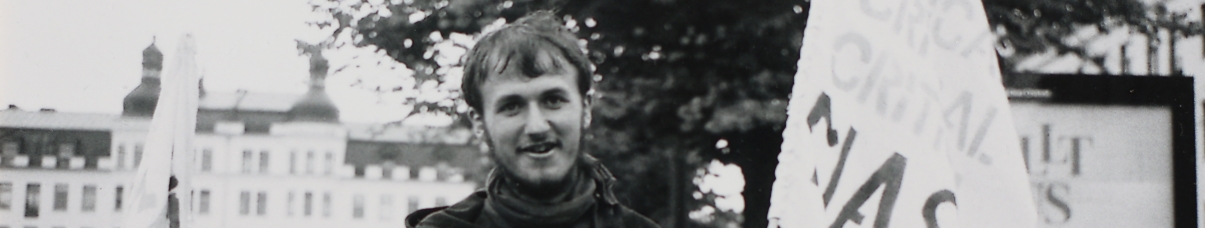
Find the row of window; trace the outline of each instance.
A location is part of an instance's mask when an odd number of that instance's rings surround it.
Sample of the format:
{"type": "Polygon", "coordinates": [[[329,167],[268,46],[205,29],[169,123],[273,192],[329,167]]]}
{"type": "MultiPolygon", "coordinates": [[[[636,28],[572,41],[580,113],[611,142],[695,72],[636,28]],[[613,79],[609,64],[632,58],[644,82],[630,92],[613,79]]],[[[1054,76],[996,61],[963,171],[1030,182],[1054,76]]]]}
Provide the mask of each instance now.
{"type": "MultiPolygon", "coordinates": [[[[42,187],[41,183],[29,183],[25,185],[25,204],[23,209],[25,218],[36,218],[40,216],[42,187]]],[[[79,210],[82,212],[95,212],[97,209],[97,196],[99,193],[96,185],[84,185],[80,194],[81,202],[79,210]]],[[[52,210],[64,212],[68,210],[69,188],[67,184],[60,183],[54,185],[53,189],[52,210]]],[[[0,184],[0,210],[13,210],[14,188],[14,183],[4,182],[0,184]]],[[[114,190],[115,199],[114,204],[114,211],[120,211],[122,207],[122,202],[123,186],[117,186],[114,190]]]]}
{"type": "MultiPolygon", "coordinates": [[[[261,191],[254,194],[250,191],[242,191],[239,195],[239,215],[248,216],[252,215],[263,216],[267,214],[269,200],[267,192],[261,191]]],[[[297,215],[307,217],[315,216],[315,207],[316,200],[314,192],[307,191],[301,194],[287,193],[287,216],[297,215]],[[295,203],[301,203],[301,213],[294,212],[295,203]]],[[[42,187],[41,183],[27,183],[25,187],[25,193],[24,218],[36,218],[40,216],[42,187]]],[[[97,195],[100,194],[96,185],[83,185],[81,196],[80,212],[95,212],[97,208],[97,195]]],[[[67,211],[70,198],[67,184],[54,184],[52,206],[53,211],[67,211]]],[[[14,187],[13,183],[0,183],[0,210],[13,210],[14,187]]],[[[194,204],[197,214],[210,214],[210,202],[213,194],[207,189],[202,189],[195,194],[197,204],[194,204]]],[[[393,213],[393,200],[392,195],[382,195],[378,198],[381,219],[388,220],[393,213]]],[[[365,212],[365,194],[355,194],[352,198],[352,217],[358,219],[364,218],[365,212]]],[[[332,194],[328,191],[321,194],[321,217],[331,217],[332,194]]],[[[123,186],[116,186],[114,190],[114,211],[120,211],[123,205],[123,186]]],[[[419,209],[418,197],[412,196],[408,198],[407,213],[415,211],[419,209]]],[[[435,202],[436,206],[444,206],[448,204],[444,197],[437,197],[435,202]]]]}
{"type": "MultiPolygon", "coordinates": [[[[252,150],[244,150],[242,154],[241,167],[241,173],[268,173],[270,169],[270,153],[266,150],[262,150],[257,153],[252,150]]],[[[316,174],[316,163],[317,157],[315,151],[309,151],[303,154],[296,151],[289,152],[289,174],[316,174]],[[305,162],[300,164],[298,162],[299,156],[304,156],[305,162]],[[304,165],[304,170],[298,169],[300,165],[304,165]]],[[[212,172],[214,161],[214,149],[206,148],[199,151],[198,158],[200,162],[198,169],[203,172],[212,172]]],[[[323,159],[322,164],[322,173],[328,175],[332,174],[335,163],[335,156],[333,152],[328,151],[321,154],[323,159]]],[[[118,169],[126,169],[126,149],[124,144],[118,144],[115,155],[116,165],[118,169]]],[[[140,162],[144,146],[140,143],[134,146],[132,161],[134,164],[128,168],[138,168],[140,162]]]]}
{"type": "MultiPolygon", "coordinates": [[[[116,168],[120,170],[127,168],[127,156],[126,145],[122,144],[118,144],[116,149],[114,158],[116,162],[116,168]]],[[[131,160],[132,160],[132,165],[128,168],[135,168],[139,167],[141,160],[144,148],[143,143],[137,143],[131,148],[133,148],[131,160]]]]}
{"type": "MultiPolygon", "coordinates": [[[[58,156],[70,157],[75,155],[78,142],[62,142],[57,144],[55,148],[58,156]]],[[[20,153],[20,142],[14,141],[4,141],[0,147],[0,154],[5,155],[16,155],[20,153]]]]}
{"type": "MultiPolygon", "coordinates": [[[[286,216],[295,216],[310,217],[317,216],[315,212],[316,196],[314,192],[307,191],[301,194],[289,191],[286,201],[286,216]],[[301,204],[301,212],[294,211],[297,202],[301,204]]],[[[267,192],[262,191],[255,193],[248,191],[242,191],[239,195],[239,215],[246,216],[266,216],[269,201],[267,192]]],[[[393,213],[393,200],[392,195],[380,195],[379,199],[380,219],[388,221],[393,213]]],[[[357,219],[363,219],[365,215],[365,194],[355,194],[352,198],[352,204],[351,217],[357,219]]],[[[332,195],[329,191],[321,194],[321,217],[332,217],[332,195]]],[[[209,197],[208,191],[202,191],[198,213],[208,214],[208,205],[209,197]]],[[[407,213],[413,212],[419,209],[419,198],[412,196],[408,198],[407,213]]],[[[444,197],[436,197],[436,206],[446,206],[447,202],[444,197]]]]}
{"type": "MultiPolygon", "coordinates": [[[[242,154],[241,173],[268,173],[270,169],[270,153],[265,150],[257,153],[251,150],[244,150],[242,154]],[[258,160],[255,159],[258,154],[258,160]]],[[[288,174],[315,174],[317,166],[316,163],[316,154],[313,150],[302,154],[296,151],[293,151],[288,154],[289,158],[288,163],[288,174]],[[299,164],[299,157],[304,156],[305,162],[299,164]],[[304,170],[300,170],[300,166],[304,166],[304,170]]],[[[323,160],[321,164],[322,168],[322,173],[328,175],[332,174],[335,166],[335,157],[334,153],[329,151],[322,154],[323,160]]],[[[208,149],[204,149],[201,156],[202,164],[201,163],[202,171],[211,171],[212,167],[212,150],[208,149]]]]}
{"type": "MultiPolygon", "coordinates": [[[[5,141],[0,143],[0,166],[8,166],[21,165],[29,167],[39,167],[43,166],[43,162],[42,157],[54,158],[51,162],[55,163],[45,165],[52,165],[58,169],[66,169],[71,168],[71,159],[77,156],[77,149],[80,143],[78,142],[65,142],[59,143],[54,147],[56,154],[43,154],[39,157],[31,157],[26,164],[15,164],[15,159],[20,152],[21,148],[21,144],[16,141],[5,141]]],[[[75,164],[82,165],[86,169],[95,169],[97,166],[97,158],[93,157],[86,157],[83,164],[75,164]]]]}

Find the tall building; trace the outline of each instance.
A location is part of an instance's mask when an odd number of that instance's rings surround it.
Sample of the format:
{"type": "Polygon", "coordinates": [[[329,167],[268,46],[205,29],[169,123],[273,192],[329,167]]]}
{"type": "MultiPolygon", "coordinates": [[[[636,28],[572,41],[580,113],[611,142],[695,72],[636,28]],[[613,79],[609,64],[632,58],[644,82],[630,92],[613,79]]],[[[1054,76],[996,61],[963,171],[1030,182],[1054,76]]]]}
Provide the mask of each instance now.
{"type": "MultiPolygon", "coordinates": [[[[438,128],[391,125],[339,123],[338,110],[325,93],[323,83],[327,70],[326,60],[315,54],[311,59],[311,87],[303,96],[241,92],[229,93],[202,92],[199,103],[192,178],[192,212],[196,227],[400,227],[405,215],[420,208],[444,205],[458,201],[474,191],[483,159],[468,129],[455,127],[438,128]]],[[[0,228],[17,227],[80,228],[120,227],[122,211],[138,205],[129,205],[133,178],[143,153],[167,153],[163,151],[144,151],[145,139],[158,97],[163,54],[153,44],[144,51],[142,83],[125,97],[121,115],[56,112],[52,110],[25,111],[13,106],[0,112],[0,228]]]]}

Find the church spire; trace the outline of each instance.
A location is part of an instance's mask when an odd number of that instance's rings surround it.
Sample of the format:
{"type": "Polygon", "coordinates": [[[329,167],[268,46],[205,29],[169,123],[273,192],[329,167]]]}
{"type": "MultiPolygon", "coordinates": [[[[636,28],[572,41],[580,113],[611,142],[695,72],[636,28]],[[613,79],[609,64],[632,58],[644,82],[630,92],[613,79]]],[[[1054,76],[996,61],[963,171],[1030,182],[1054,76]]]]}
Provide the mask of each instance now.
{"type": "Polygon", "coordinates": [[[309,54],[310,72],[310,88],[303,98],[294,103],[288,112],[289,119],[293,121],[338,122],[339,116],[339,111],[325,92],[325,80],[329,67],[328,60],[321,55],[321,45],[313,45],[298,41],[298,47],[302,52],[302,54],[309,54]]]}
{"type": "Polygon", "coordinates": [[[158,102],[158,97],[160,93],[160,73],[162,69],[164,56],[156,46],[153,37],[150,45],[142,51],[143,58],[142,65],[142,83],[129,93],[123,100],[123,116],[138,116],[151,117],[158,102]]]}

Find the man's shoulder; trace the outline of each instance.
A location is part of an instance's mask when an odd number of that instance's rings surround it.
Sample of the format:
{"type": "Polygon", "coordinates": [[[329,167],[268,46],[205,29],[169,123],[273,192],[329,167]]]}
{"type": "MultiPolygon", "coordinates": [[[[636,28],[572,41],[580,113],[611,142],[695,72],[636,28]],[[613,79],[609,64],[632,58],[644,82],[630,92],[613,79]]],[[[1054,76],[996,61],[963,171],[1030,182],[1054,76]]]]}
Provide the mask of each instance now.
{"type": "Polygon", "coordinates": [[[485,195],[483,191],[478,191],[461,201],[451,206],[428,208],[414,211],[405,218],[406,228],[427,227],[453,228],[466,227],[475,227],[474,221],[481,212],[484,205],[485,195]]]}

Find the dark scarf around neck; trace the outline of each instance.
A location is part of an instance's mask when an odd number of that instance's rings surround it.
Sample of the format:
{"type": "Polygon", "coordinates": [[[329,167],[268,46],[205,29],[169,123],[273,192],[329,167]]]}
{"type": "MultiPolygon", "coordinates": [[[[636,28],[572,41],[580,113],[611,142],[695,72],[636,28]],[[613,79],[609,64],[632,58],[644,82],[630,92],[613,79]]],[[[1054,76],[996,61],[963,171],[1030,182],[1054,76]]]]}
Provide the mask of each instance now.
{"type": "Polygon", "coordinates": [[[482,216],[489,224],[500,227],[568,227],[577,222],[590,211],[598,203],[613,205],[618,203],[610,190],[615,178],[595,159],[587,155],[583,155],[573,173],[574,179],[568,188],[568,194],[555,197],[549,202],[544,202],[532,199],[521,194],[506,183],[507,179],[500,176],[497,169],[491,172],[487,180],[486,191],[488,195],[486,199],[482,216]]]}

